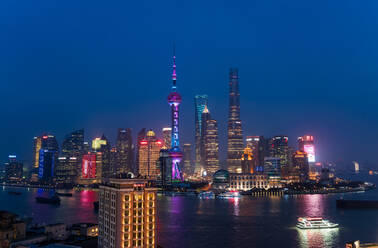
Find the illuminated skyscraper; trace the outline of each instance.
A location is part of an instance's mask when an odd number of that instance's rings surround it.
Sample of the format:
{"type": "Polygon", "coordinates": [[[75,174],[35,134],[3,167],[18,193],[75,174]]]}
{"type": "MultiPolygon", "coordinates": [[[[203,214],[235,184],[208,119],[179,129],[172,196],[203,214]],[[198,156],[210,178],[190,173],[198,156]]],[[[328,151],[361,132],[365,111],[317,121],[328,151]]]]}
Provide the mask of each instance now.
{"type": "Polygon", "coordinates": [[[236,68],[231,68],[229,76],[229,105],[228,128],[228,136],[227,159],[227,165],[230,172],[235,173],[241,173],[241,159],[243,152],[243,141],[242,124],[240,118],[240,96],[239,92],[238,71],[236,68]]]}
{"type": "Polygon", "coordinates": [[[270,157],[274,157],[282,159],[280,161],[281,166],[284,167],[289,165],[289,156],[288,137],[286,136],[280,135],[278,136],[274,136],[274,137],[270,139],[269,143],[270,149],[270,157]]]}
{"type": "Polygon", "coordinates": [[[58,151],[54,150],[44,149],[40,149],[39,154],[39,160],[38,177],[40,181],[45,182],[52,182],[54,178],[55,174],[55,169],[57,161],[58,151]]]}
{"type": "Polygon", "coordinates": [[[241,160],[242,166],[242,173],[245,173],[254,174],[255,170],[253,160],[253,155],[252,150],[250,147],[246,147],[244,150],[241,160]]]}
{"type": "Polygon", "coordinates": [[[88,179],[95,179],[96,177],[96,154],[94,153],[87,153],[89,154],[84,154],[82,160],[82,169],[81,178],[88,179]]]}
{"type": "Polygon", "coordinates": [[[159,169],[160,173],[158,177],[159,182],[162,188],[166,188],[171,186],[173,181],[172,180],[172,159],[171,157],[168,149],[161,149],[159,159],[157,164],[158,164],[159,169]]]}
{"type": "Polygon", "coordinates": [[[193,173],[192,162],[192,148],[191,144],[187,143],[183,145],[183,170],[184,174],[189,175],[190,175],[193,173]]]}
{"type": "Polygon", "coordinates": [[[108,178],[112,176],[110,164],[110,151],[111,147],[110,144],[105,136],[104,135],[100,138],[95,138],[92,142],[92,148],[94,152],[96,155],[96,177],[98,180],[102,180],[104,178],[108,178]]]}
{"type": "Polygon", "coordinates": [[[135,167],[133,171],[136,174],[140,173],[139,172],[139,157],[140,145],[142,140],[145,139],[146,135],[146,130],[147,129],[143,128],[138,132],[137,137],[137,142],[136,147],[137,151],[136,152],[136,160],[135,167]]]}
{"type": "Polygon", "coordinates": [[[207,126],[207,121],[210,120],[211,120],[211,116],[209,110],[207,106],[205,106],[201,116],[201,143],[200,152],[201,152],[200,156],[201,160],[200,165],[201,170],[199,171],[203,172],[204,169],[205,171],[206,157],[206,139],[205,141],[207,126]]]}
{"type": "Polygon", "coordinates": [[[156,189],[148,186],[148,181],[141,179],[111,179],[108,184],[100,186],[99,195],[99,225],[98,248],[124,248],[129,247],[152,248],[157,247],[156,242],[156,189]]]}
{"type": "Polygon", "coordinates": [[[164,148],[167,149],[171,149],[171,142],[172,144],[171,140],[172,128],[168,127],[166,127],[162,129],[163,139],[164,148]]]}
{"type": "Polygon", "coordinates": [[[58,161],[56,169],[57,169],[57,176],[61,180],[66,183],[73,183],[80,178],[81,170],[81,160],[84,150],[84,130],[80,129],[72,132],[67,135],[62,142],[61,155],[58,161]],[[68,175],[64,175],[65,172],[68,175]]]}
{"type": "Polygon", "coordinates": [[[17,160],[17,159],[16,155],[9,155],[8,157],[8,161],[9,162],[5,163],[5,177],[8,181],[10,179],[13,180],[21,180],[23,175],[23,163],[17,160]]]}
{"type": "Polygon", "coordinates": [[[311,163],[316,163],[315,154],[314,137],[310,135],[303,135],[305,136],[298,137],[298,149],[307,153],[308,157],[308,162],[311,163]]]}
{"type": "Polygon", "coordinates": [[[206,121],[206,126],[204,132],[204,150],[205,150],[204,154],[205,160],[204,168],[206,172],[207,176],[211,176],[217,171],[220,169],[219,162],[219,149],[218,134],[218,130],[217,121],[213,119],[210,119],[206,121]]]}
{"type": "Polygon", "coordinates": [[[309,176],[309,169],[308,156],[306,152],[298,150],[293,155],[292,159],[293,163],[292,172],[291,174],[293,178],[294,177],[293,181],[297,181],[304,182],[308,180],[309,176]],[[298,179],[295,179],[295,177],[298,177],[298,179]]]}
{"type": "Polygon", "coordinates": [[[195,99],[195,174],[199,174],[201,170],[201,158],[202,150],[201,152],[202,146],[202,136],[203,138],[202,131],[202,114],[204,110],[208,103],[208,96],[206,95],[196,95],[194,101],[195,99]]]}
{"type": "Polygon", "coordinates": [[[80,159],[76,157],[71,157],[61,156],[59,157],[58,158],[55,173],[56,182],[58,183],[65,184],[72,184],[77,183],[80,178],[80,170],[78,173],[77,168],[78,166],[81,167],[81,161],[77,161],[80,159]]]}
{"type": "Polygon", "coordinates": [[[39,151],[42,147],[42,136],[37,136],[39,137],[34,137],[34,141],[33,154],[33,168],[36,168],[36,170],[39,166],[39,151]]]}
{"type": "Polygon", "coordinates": [[[33,173],[38,174],[39,163],[39,159],[40,153],[38,152],[42,149],[47,149],[52,150],[59,151],[59,147],[58,143],[56,139],[53,135],[41,135],[43,136],[34,137],[33,156],[33,169],[34,169],[33,173]]]}
{"type": "Polygon", "coordinates": [[[131,129],[129,128],[124,129],[119,127],[118,131],[116,143],[116,155],[115,153],[116,159],[116,165],[114,165],[115,169],[116,169],[115,174],[122,174],[133,171],[134,157],[134,147],[132,142],[132,138],[131,129]]]}
{"type": "Polygon", "coordinates": [[[139,160],[139,175],[151,179],[157,179],[158,175],[159,175],[160,171],[157,167],[157,162],[159,158],[159,153],[163,146],[162,140],[157,139],[154,132],[151,130],[147,132],[147,133],[145,138],[140,141],[138,154],[139,160]]]}
{"type": "Polygon", "coordinates": [[[180,165],[182,158],[182,153],[180,149],[179,138],[179,106],[182,100],[181,95],[177,92],[176,79],[176,65],[175,60],[176,58],[174,54],[173,59],[173,69],[172,78],[173,84],[171,90],[171,92],[168,97],[168,102],[171,108],[171,126],[172,130],[171,135],[171,144],[170,155],[172,159],[172,180],[182,181],[183,177],[180,169],[180,165]]]}
{"type": "Polygon", "coordinates": [[[264,164],[264,159],[266,155],[266,141],[263,136],[247,136],[246,141],[246,147],[251,148],[253,157],[252,161],[254,169],[254,173],[262,173],[264,164]]]}
{"type": "Polygon", "coordinates": [[[61,154],[63,156],[70,157],[74,157],[81,158],[82,154],[83,154],[84,144],[84,131],[85,130],[81,129],[72,132],[67,135],[63,141],[62,145],[61,154]]]}

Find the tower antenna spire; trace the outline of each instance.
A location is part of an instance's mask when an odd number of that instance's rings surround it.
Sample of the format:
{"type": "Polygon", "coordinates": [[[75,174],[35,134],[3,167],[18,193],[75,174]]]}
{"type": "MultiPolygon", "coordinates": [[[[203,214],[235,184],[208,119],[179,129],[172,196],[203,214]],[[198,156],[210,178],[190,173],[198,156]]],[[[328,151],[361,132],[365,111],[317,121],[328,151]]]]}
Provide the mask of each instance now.
{"type": "Polygon", "coordinates": [[[172,89],[175,90],[176,90],[176,81],[177,77],[176,72],[176,59],[175,52],[176,48],[175,50],[176,46],[174,42],[173,47],[173,69],[172,76],[173,84],[172,89]]]}

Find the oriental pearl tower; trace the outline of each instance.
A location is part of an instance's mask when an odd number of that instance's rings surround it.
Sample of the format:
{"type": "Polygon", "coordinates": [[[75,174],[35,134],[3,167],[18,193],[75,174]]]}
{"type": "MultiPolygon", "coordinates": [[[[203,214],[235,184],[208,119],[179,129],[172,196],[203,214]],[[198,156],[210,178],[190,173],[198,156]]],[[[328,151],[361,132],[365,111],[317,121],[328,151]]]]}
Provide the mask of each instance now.
{"type": "Polygon", "coordinates": [[[179,144],[179,105],[182,100],[181,95],[177,92],[176,79],[176,61],[175,63],[176,57],[174,52],[173,61],[173,68],[172,79],[173,83],[172,87],[171,92],[168,97],[168,102],[171,108],[171,125],[172,129],[171,134],[171,148],[169,152],[171,158],[172,164],[172,181],[183,181],[183,176],[179,166],[183,156],[179,144]]]}

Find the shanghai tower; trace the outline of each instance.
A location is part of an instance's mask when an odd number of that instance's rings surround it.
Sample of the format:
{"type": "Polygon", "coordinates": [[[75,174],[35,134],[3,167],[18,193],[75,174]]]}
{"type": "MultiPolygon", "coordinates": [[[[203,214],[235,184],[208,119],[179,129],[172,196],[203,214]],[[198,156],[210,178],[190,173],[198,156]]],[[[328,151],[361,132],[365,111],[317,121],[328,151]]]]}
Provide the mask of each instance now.
{"type": "Polygon", "coordinates": [[[170,148],[169,153],[172,163],[172,181],[183,181],[183,177],[180,169],[180,165],[183,155],[180,149],[179,140],[179,106],[182,100],[181,95],[177,92],[176,79],[176,65],[175,60],[176,58],[174,54],[173,59],[173,68],[172,79],[173,83],[172,87],[171,92],[168,97],[168,102],[171,108],[171,150],[170,148]]]}
{"type": "Polygon", "coordinates": [[[243,152],[243,140],[242,127],[240,117],[240,96],[239,91],[238,72],[237,68],[231,68],[229,75],[229,108],[228,125],[227,160],[227,164],[228,170],[232,173],[241,173],[241,159],[243,152]]]}

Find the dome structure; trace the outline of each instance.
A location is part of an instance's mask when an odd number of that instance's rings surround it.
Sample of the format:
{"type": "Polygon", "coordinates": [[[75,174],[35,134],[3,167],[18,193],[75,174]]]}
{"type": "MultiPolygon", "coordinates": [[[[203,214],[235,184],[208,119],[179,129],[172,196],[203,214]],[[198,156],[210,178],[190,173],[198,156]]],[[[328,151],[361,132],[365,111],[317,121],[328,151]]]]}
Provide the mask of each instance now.
{"type": "Polygon", "coordinates": [[[171,92],[168,97],[168,102],[171,103],[180,103],[182,100],[181,95],[179,93],[175,92],[171,92]]]}
{"type": "Polygon", "coordinates": [[[213,176],[213,183],[229,183],[230,177],[230,173],[226,170],[221,169],[221,170],[216,171],[213,176]]]}

